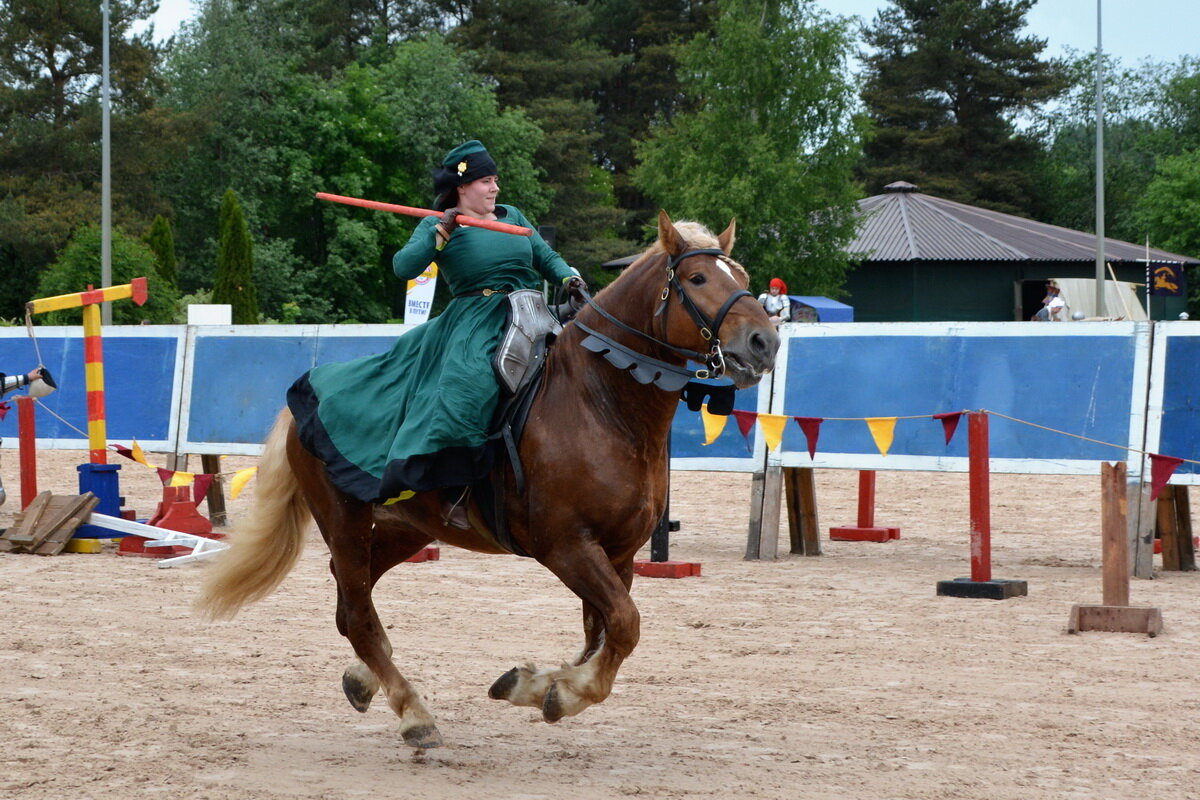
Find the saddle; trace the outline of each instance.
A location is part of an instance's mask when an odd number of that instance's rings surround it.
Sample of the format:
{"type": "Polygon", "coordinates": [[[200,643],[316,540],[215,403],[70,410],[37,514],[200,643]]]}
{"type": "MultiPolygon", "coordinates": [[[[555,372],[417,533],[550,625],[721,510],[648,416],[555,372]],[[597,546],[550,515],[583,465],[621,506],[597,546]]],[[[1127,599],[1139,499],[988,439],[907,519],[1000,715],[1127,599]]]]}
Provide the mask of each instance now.
{"type": "Polygon", "coordinates": [[[517,555],[528,557],[528,553],[511,537],[504,511],[505,495],[505,462],[513,469],[517,493],[524,494],[525,481],[518,448],[532,402],[542,382],[546,356],[562,328],[560,318],[549,309],[541,292],[536,290],[520,290],[509,293],[506,328],[493,359],[493,368],[501,389],[501,398],[490,427],[489,446],[494,449],[493,467],[487,476],[469,487],[475,502],[468,505],[468,516],[476,530],[491,536],[500,547],[517,555]]]}

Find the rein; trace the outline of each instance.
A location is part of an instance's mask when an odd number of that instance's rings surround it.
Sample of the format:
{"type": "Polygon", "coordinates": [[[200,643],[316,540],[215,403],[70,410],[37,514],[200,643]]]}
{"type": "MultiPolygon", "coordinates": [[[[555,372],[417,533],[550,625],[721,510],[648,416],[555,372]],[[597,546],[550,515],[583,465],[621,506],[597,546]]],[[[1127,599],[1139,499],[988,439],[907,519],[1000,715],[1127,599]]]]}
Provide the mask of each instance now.
{"type": "Polygon", "coordinates": [[[734,303],[743,297],[754,297],[746,290],[735,290],[724,302],[712,320],[696,305],[675,274],[678,264],[687,258],[699,255],[726,257],[725,251],[715,248],[699,248],[685,251],[669,259],[667,266],[667,283],[663,289],[655,316],[663,315],[663,339],[657,338],[622,322],[598,305],[585,289],[581,289],[585,302],[607,320],[619,328],[688,359],[704,363],[707,368],[693,371],[651,358],[598,332],[576,319],[575,324],[588,335],[581,343],[586,349],[603,355],[618,368],[632,371],[633,376],[641,383],[653,383],[660,388],[669,391],[681,390],[690,379],[708,379],[722,376],[726,368],[719,335],[720,327],[734,303]],[[709,353],[703,353],[674,345],[665,340],[665,313],[672,288],[678,293],[682,304],[706,341],[710,343],[709,353]]]}

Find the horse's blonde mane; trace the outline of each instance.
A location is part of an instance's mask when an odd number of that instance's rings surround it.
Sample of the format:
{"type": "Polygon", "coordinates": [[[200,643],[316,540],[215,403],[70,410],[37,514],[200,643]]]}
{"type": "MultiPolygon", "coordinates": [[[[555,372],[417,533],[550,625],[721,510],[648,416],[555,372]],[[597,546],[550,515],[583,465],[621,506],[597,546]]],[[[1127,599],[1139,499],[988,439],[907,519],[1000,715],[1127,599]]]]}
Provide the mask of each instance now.
{"type": "MultiPolygon", "coordinates": [[[[689,249],[720,248],[718,237],[714,234],[704,224],[690,220],[679,220],[673,222],[674,227],[689,249]]],[[[723,260],[733,269],[738,272],[749,282],[749,276],[744,267],[729,256],[725,256],[723,260]]],[[[665,252],[663,245],[660,240],[656,240],[645,253],[643,257],[651,256],[665,252]]]]}

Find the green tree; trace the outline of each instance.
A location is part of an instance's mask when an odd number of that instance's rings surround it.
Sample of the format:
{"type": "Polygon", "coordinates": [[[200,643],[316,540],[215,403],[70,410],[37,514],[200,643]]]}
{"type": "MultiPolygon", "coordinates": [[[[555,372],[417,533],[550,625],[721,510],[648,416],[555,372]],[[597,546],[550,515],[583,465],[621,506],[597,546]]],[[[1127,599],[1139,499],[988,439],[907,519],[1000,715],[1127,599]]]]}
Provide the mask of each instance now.
{"type": "Polygon", "coordinates": [[[234,192],[230,188],[222,199],[219,216],[219,242],[213,294],[213,303],[232,305],[232,320],[234,324],[257,324],[259,311],[254,279],[254,266],[251,239],[240,204],[234,192]]]}
{"type": "MultiPolygon", "coordinates": [[[[119,227],[112,230],[111,264],[113,285],[124,285],[137,277],[147,278],[148,300],[142,307],[130,301],[112,302],[113,320],[115,324],[132,325],[146,321],[158,324],[170,324],[176,319],[179,303],[178,291],[158,274],[154,252],[143,242],[127,235],[119,227]]],[[[101,232],[99,226],[91,225],[79,229],[56,261],[42,274],[35,297],[47,297],[75,293],[101,286],[101,232]]],[[[78,325],[82,321],[77,308],[40,315],[36,318],[42,325],[78,325]]]]}
{"type": "Polygon", "coordinates": [[[861,173],[869,192],[875,193],[894,180],[907,180],[920,186],[923,191],[955,200],[1028,215],[1036,206],[1037,184],[1035,167],[1040,150],[1033,138],[1017,134],[1014,124],[1017,116],[1056,96],[1065,85],[1061,64],[1040,59],[1046,41],[1022,34],[1033,0],[893,0],[863,32],[866,45],[864,83],[861,96],[875,127],[864,147],[865,159],[861,173]]]}
{"type": "MultiPolygon", "coordinates": [[[[100,85],[102,30],[100,5],[92,0],[0,0],[0,269],[7,278],[0,285],[0,315],[15,315],[33,294],[40,275],[81,225],[98,221],[100,201],[100,85]]],[[[132,25],[149,17],[155,7],[149,0],[110,0],[111,35],[112,137],[123,144],[113,149],[113,220],[134,230],[144,227],[154,213],[165,208],[153,189],[152,175],[174,155],[180,133],[172,118],[153,108],[153,94],[157,86],[157,52],[148,30],[134,35],[132,25]]]]}
{"type": "MultiPolygon", "coordinates": [[[[1196,225],[1200,217],[1200,150],[1191,150],[1185,153],[1163,159],[1138,204],[1136,214],[1143,228],[1155,246],[1182,255],[1200,257],[1200,226],[1196,225]]],[[[1192,269],[1188,271],[1189,309],[1194,313],[1200,310],[1200,270],[1192,269]]]]}
{"type": "Polygon", "coordinates": [[[696,99],[696,110],[657,126],[637,150],[642,163],[634,174],[639,185],[675,218],[687,216],[719,230],[732,217],[738,218],[737,256],[751,273],[754,285],[764,287],[772,276],[782,276],[794,291],[818,295],[839,295],[849,260],[842,248],[853,237],[855,200],[859,195],[851,174],[859,156],[860,124],[853,116],[854,92],[845,64],[853,44],[846,20],[829,15],[804,0],[756,3],[722,0],[714,34],[697,36],[681,56],[683,88],[696,99]]]}
{"type": "Polygon", "coordinates": [[[160,215],[155,217],[144,239],[155,255],[158,274],[162,276],[165,282],[178,288],[178,268],[175,250],[173,232],[169,221],[164,217],[160,215]]]}
{"type": "Polygon", "coordinates": [[[600,0],[593,4],[592,24],[599,44],[621,59],[620,70],[602,81],[595,95],[599,117],[599,136],[593,146],[597,162],[612,174],[612,192],[617,205],[626,214],[621,231],[624,238],[641,241],[646,226],[655,224],[657,210],[633,182],[632,173],[635,166],[635,143],[647,137],[653,120],[670,121],[678,111],[686,110],[687,97],[679,84],[678,48],[699,33],[710,30],[717,15],[717,0],[600,0]]]}
{"type": "Polygon", "coordinates": [[[633,245],[618,238],[616,231],[622,216],[613,197],[611,176],[595,162],[594,149],[599,137],[599,118],[594,97],[602,82],[615,74],[623,62],[596,44],[590,30],[592,20],[586,5],[570,0],[471,0],[468,20],[451,34],[451,39],[474,60],[477,70],[495,80],[501,108],[522,108],[544,134],[535,159],[553,199],[546,214],[532,219],[556,227],[556,248],[571,264],[584,271],[616,255],[626,254],[633,245]]]}

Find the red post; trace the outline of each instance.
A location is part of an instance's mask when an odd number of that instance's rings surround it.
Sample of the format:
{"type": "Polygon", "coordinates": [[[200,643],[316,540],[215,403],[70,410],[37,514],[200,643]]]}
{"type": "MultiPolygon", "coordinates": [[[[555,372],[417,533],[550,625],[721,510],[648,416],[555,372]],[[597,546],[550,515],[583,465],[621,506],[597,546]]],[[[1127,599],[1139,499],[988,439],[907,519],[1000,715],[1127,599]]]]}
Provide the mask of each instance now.
{"type": "Polygon", "coordinates": [[[969,413],[969,468],[971,563],[971,580],[978,581],[991,581],[990,543],[990,488],[988,419],[985,411],[969,413]]]}
{"type": "Polygon", "coordinates": [[[863,528],[874,528],[876,473],[872,470],[859,470],[858,506],[858,527],[863,528]]]}
{"type": "Polygon", "coordinates": [[[36,465],[36,433],[34,401],[31,397],[23,395],[16,398],[18,413],[19,439],[19,455],[21,494],[21,509],[26,508],[36,497],[38,493],[36,465]]]}

